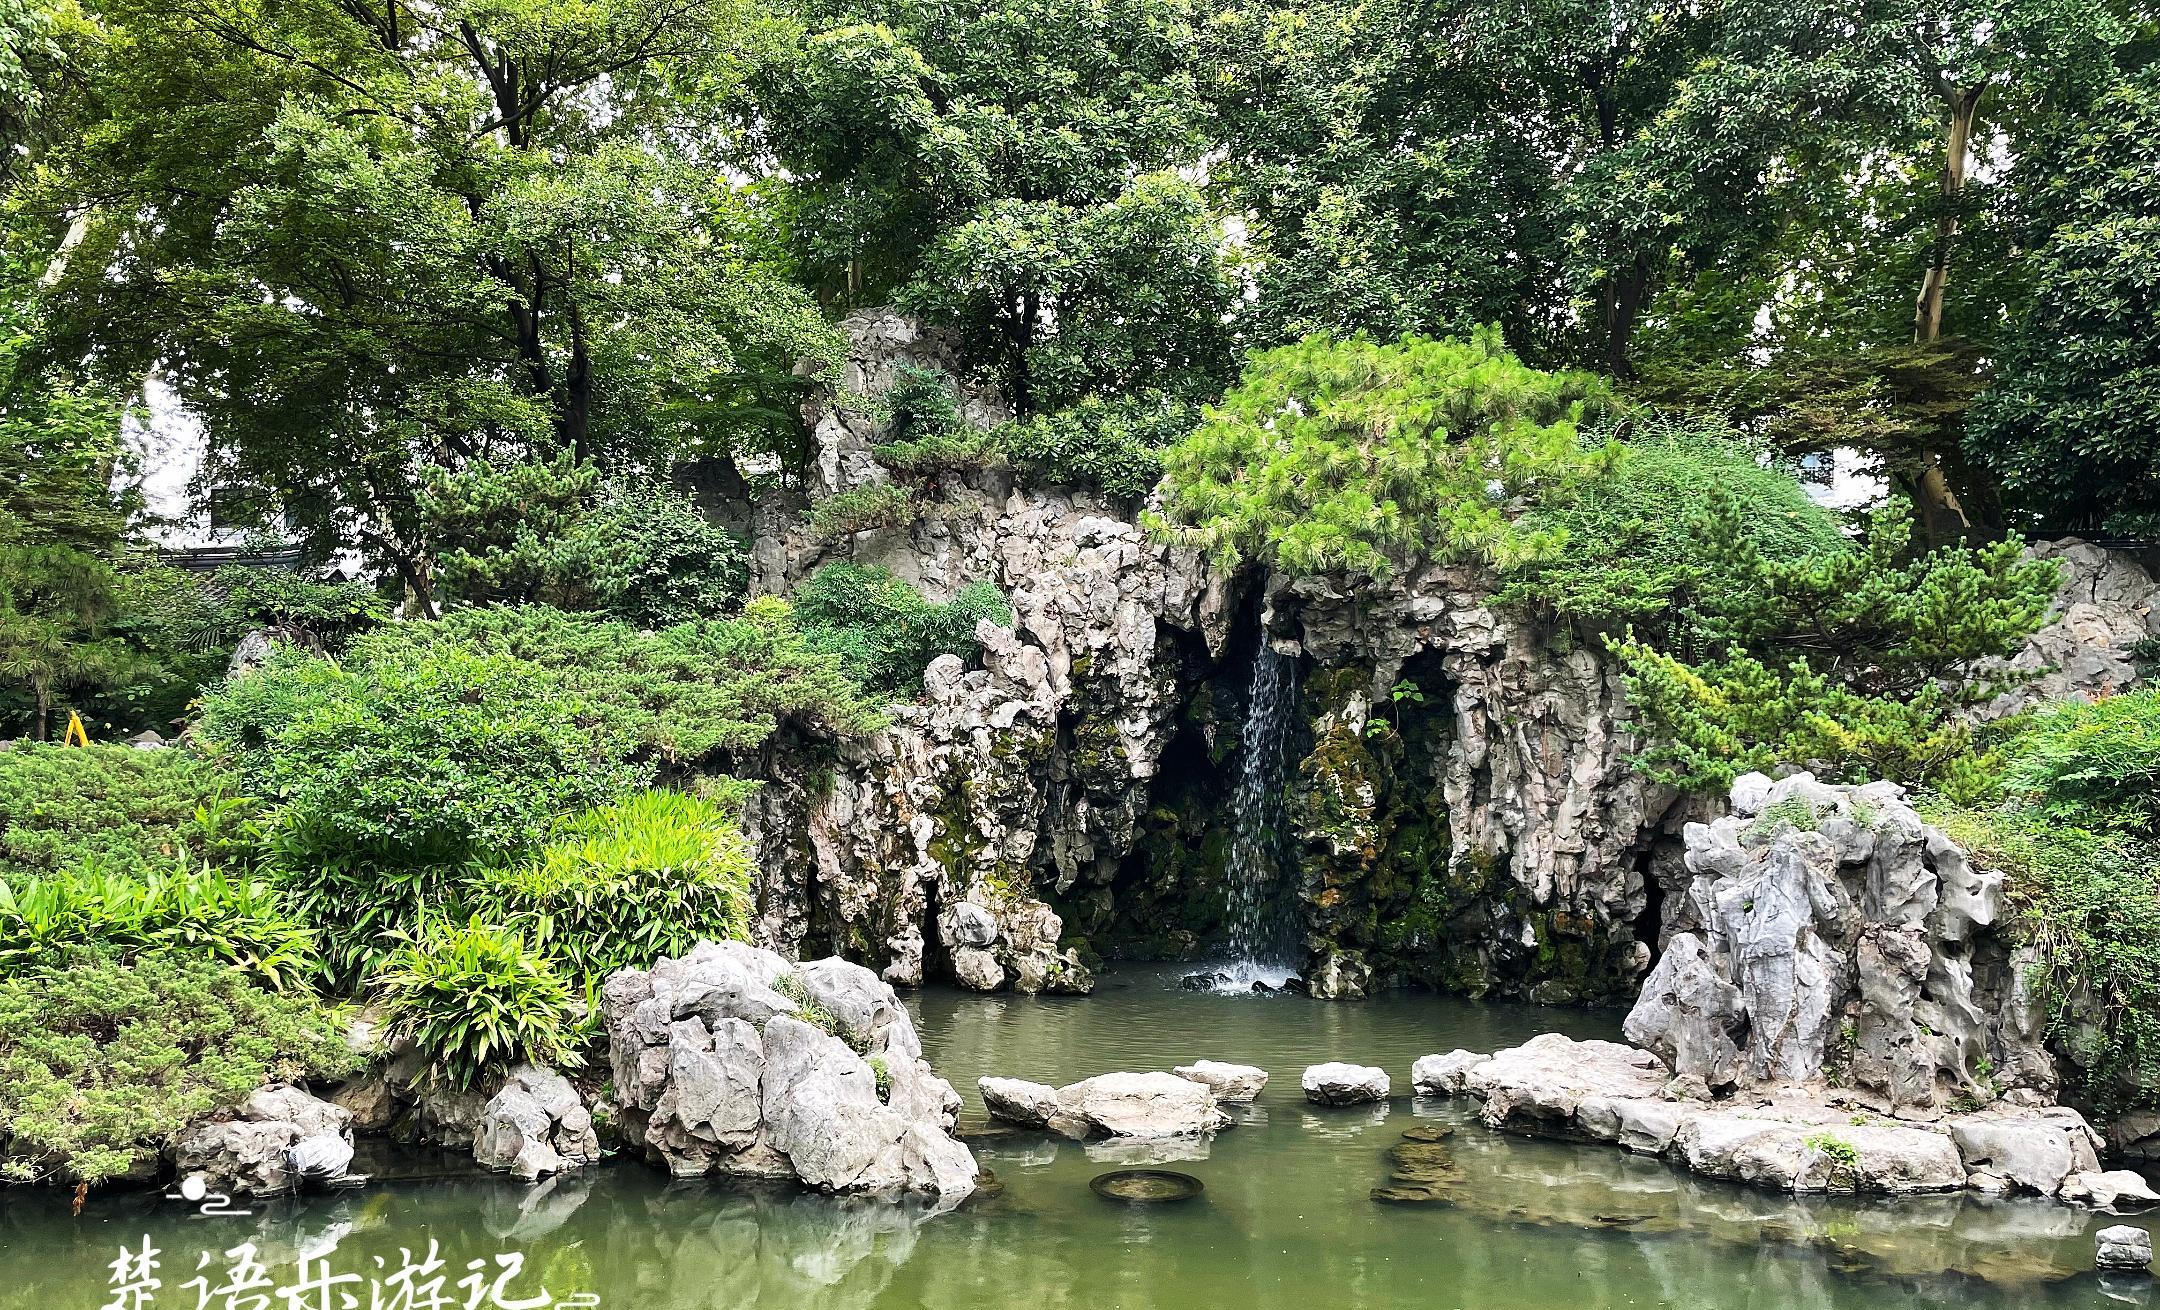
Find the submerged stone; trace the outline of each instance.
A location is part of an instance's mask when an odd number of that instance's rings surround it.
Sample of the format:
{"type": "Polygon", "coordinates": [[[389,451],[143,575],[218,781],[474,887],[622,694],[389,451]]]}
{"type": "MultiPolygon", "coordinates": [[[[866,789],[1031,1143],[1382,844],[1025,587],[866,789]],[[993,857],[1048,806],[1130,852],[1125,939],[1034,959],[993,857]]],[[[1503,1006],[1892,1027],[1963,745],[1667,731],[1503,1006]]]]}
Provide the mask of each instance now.
{"type": "Polygon", "coordinates": [[[1098,1175],[1089,1182],[1090,1190],[1107,1200],[1125,1204],[1156,1204],[1186,1201],[1198,1197],[1205,1189],[1200,1180],[1189,1175],[1165,1170],[1131,1169],[1098,1175]]]}

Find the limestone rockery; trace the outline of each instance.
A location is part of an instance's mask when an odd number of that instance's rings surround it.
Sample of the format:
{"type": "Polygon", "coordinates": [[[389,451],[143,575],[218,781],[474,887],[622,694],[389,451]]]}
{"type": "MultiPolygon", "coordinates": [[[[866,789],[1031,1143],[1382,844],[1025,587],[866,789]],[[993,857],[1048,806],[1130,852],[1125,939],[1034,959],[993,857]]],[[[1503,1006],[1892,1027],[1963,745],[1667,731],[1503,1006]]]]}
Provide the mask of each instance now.
{"type": "MultiPolygon", "coordinates": [[[[871,457],[880,433],[873,419],[824,397],[809,409],[819,448],[810,487],[766,498],[756,514],[755,587],[780,593],[830,559],[887,567],[937,601],[973,581],[991,581],[1010,597],[1014,626],[984,625],[982,668],[934,662],[920,703],[897,707],[888,730],[812,754],[787,741],[774,746],[752,817],[760,850],[759,940],[786,955],[834,951],[904,985],[939,976],[975,989],[1086,990],[1097,957],[1203,958],[1223,941],[1229,835],[1223,828],[1253,658],[1265,641],[1304,670],[1290,746],[1283,899],[1296,919],[1313,993],[1338,998],[1393,980],[1562,1001],[1627,997],[1652,956],[1635,927],[1655,901],[1655,860],[1678,853],[1664,825],[1675,798],[1630,771],[1617,673],[1590,647],[1484,603],[1490,580],[1474,568],[1435,568],[1371,589],[1210,569],[1197,555],[1153,541],[1136,522],[1140,507],[1028,482],[997,466],[916,481],[913,521],[829,541],[814,536],[803,511],[818,498],[891,475],[871,457]]],[[[851,316],[847,391],[876,395],[901,362],[950,366],[950,344],[894,314],[851,316]]],[[[967,396],[965,408],[979,424],[1002,417],[996,398],[967,396]]]]}
{"type": "Polygon", "coordinates": [[[2007,917],[2001,875],[1978,871],[1944,834],[1926,824],[1895,785],[1829,786],[1804,773],[1777,781],[1752,773],[1735,782],[1729,815],[1685,829],[1686,887],[1667,946],[1623,1025],[1632,1047],[1551,1034],[1487,1057],[1462,1050],[1420,1061],[1412,1076],[1420,1094],[1477,1096],[1487,1124],[1514,1131],[1601,1141],[1668,1158],[1695,1172],[1790,1190],[2034,1192],[2102,1207],[2160,1201],[2136,1174],[2099,1172],[2100,1138],[2075,1110],[2052,1104],[2057,1082],[2022,952],[2000,929],[2007,917]]]}

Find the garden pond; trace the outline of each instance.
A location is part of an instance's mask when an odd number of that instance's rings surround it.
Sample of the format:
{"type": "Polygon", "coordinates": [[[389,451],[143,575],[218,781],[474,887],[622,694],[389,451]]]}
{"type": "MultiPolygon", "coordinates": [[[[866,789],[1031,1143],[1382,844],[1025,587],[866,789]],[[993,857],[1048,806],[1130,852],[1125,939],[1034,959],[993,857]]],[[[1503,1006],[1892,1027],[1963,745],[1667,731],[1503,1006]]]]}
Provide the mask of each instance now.
{"type": "Polygon", "coordinates": [[[627,1162],[529,1187],[410,1155],[382,1159],[369,1186],[257,1205],[247,1216],[210,1216],[153,1195],[95,1197],[79,1218],[52,1192],[0,1193],[0,1308],[95,1310],[114,1304],[115,1257],[151,1244],[158,1287],[124,1306],[192,1310],[434,1310],[417,1292],[439,1277],[445,1305],[465,1306],[474,1288],[512,1306],[539,1295],[628,1310],[956,1307],[1315,1310],[1328,1306],[1457,1310],[1960,1306],[1970,1310],[2160,1303],[2148,1280],[2104,1280],[2090,1271],[2095,1230],[2122,1221],[2039,1200],[1796,1198],[1702,1180],[1607,1149],[1504,1137],[1479,1126],[1467,1105],[1413,1100],[1407,1074],[1415,1057],[1456,1047],[1490,1050],[1556,1027],[1580,1037],[1616,1037],[1619,1014],[1486,1004],[1407,993],[1351,1004],[1183,991],[1174,969],[1112,969],[1088,999],[1024,998],[933,989],[909,997],[930,1059],[968,1098],[963,1127],[994,1184],[954,1211],[721,1184],[679,1183],[627,1162]],[[984,1073],[1061,1083],[1111,1069],[1160,1070],[1203,1057],[1261,1065],[1274,1076],[1256,1106],[1212,1141],[1165,1148],[1076,1143],[987,1126],[972,1087],[984,1073]],[[1324,1110],[1304,1104],[1296,1082],[1303,1067],[1334,1058],[1387,1067],[1397,1092],[1386,1105],[1324,1110]],[[1198,1177],[1203,1193],[1173,1204],[1121,1205],[1091,1192],[1090,1180],[1122,1167],[1157,1167],[1198,1177]],[[393,1275],[433,1242],[441,1267],[406,1284],[393,1275]],[[236,1270],[258,1286],[227,1295],[236,1270]],[[523,1260],[507,1280],[498,1255],[523,1260]]]}

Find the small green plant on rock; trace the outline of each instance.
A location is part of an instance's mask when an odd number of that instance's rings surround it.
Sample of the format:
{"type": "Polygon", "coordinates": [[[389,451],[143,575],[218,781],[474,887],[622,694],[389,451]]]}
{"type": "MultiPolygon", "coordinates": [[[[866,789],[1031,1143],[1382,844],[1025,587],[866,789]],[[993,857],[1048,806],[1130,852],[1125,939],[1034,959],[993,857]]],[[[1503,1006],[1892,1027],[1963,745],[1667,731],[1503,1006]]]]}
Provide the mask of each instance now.
{"type": "Polygon", "coordinates": [[[892,482],[879,482],[848,489],[819,500],[809,512],[809,525],[813,535],[821,541],[829,542],[864,531],[897,526],[910,520],[916,513],[915,495],[908,488],[892,482]]]}
{"type": "Polygon", "coordinates": [[[566,1070],[582,1066],[579,1023],[571,987],[550,958],[533,952],[519,934],[494,927],[475,917],[463,924],[430,921],[392,958],[376,980],[376,996],[386,1010],[385,1036],[411,1040],[428,1062],[427,1077],[435,1084],[458,1090],[478,1090],[519,1061],[566,1070]]]}
{"type": "Polygon", "coordinates": [[[1851,1186],[1855,1184],[1859,1153],[1854,1145],[1828,1132],[1818,1132],[1803,1139],[1803,1145],[1826,1159],[1831,1165],[1829,1181],[1833,1186],[1851,1186]]]}
{"type": "Polygon", "coordinates": [[[1782,828],[1789,827],[1800,832],[1813,832],[1819,828],[1820,817],[1812,802],[1803,796],[1793,795],[1766,807],[1743,833],[1743,843],[1754,844],[1768,840],[1782,828]]]}
{"type": "Polygon", "coordinates": [[[846,1038],[837,1018],[814,997],[803,978],[799,974],[789,973],[780,976],[772,984],[772,989],[795,1006],[797,1018],[831,1036],[846,1038]]]}

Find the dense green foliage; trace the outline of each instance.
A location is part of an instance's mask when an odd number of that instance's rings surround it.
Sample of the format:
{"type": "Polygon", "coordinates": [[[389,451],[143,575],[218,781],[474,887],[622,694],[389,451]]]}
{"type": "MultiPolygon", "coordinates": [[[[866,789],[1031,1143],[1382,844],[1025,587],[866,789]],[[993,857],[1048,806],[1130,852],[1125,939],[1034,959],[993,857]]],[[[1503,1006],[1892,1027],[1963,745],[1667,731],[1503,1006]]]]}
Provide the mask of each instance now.
{"type": "Polygon", "coordinates": [[[528,862],[490,870],[473,881],[468,896],[484,920],[523,935],[537,951],[555,956],[573,975],[595,984],[619,968],[648,966],[657,959],[683,955],[700,940],[749,940],[752,872],[747,844],[727,808],[716,802],[673,791],[646,791],[557,822],[546,845],[528,862]]]}
{"type": "Polygon", "coordinates": [[[74,67],[88,130],[52,142],[21,200],[42,226],[63,213],[90,216],[77,255],[50,287],[52,354],[96,363],[130,387],[154,361],[202,420],[223,468],[320,552],[351,545],[430,600],[429,549],[419,504],[428,470],[558,458],[649,468],[688,445],[771,446],[764,406],[732,401],[776,391],[798,357],[837,362],[837,341],[779,253],[772,211],[706,153],[728,117],[717,95],[762,24],[720,0],[599,0],[567,8],[529,1],[451,8],[242,1],[208,23],[159,3],[99,0],[90,8],[107,33],[74,67]]]}
{"type": "MultiPolygon", "coordinates": [[[[121,407],[110,394],[40,365],[29,350],[41,323],[25,304],[27,275],[9,250],[0,247],[0,692],[20,692],[30,731],[41,740],[50,735],[57,698],[70,690],[119,682],[133,672],[140,656],[113,627],[123,608],[130,553],[125,531],[128,506],[111,490],[119,463],[121,407]]],[[[0,710],[13,720],[16,708],[0,701],[0,710]]]]}
{"type": "Polygon", "coordinates": [[[1616,451],[1583,441],[1583,416],[1611,404],[1611,392],[1589,374],[1547,374],[1524,366],[1487,329],[1468,340],[1435,341],[1412,337],[1389,346],[1358,337],[1340,343],[1320,335],[1255,356],[1245,376],[1192,436],[1166,451],[1161,527],[1225,564],[1253,558],[1293,574],[1338,570],[1385,576],[1415,562],[1470,557],[1507,561],[1533,555],[1551,539],[1518,521],[1523,508],[1566,499],[1610,464],[1616,451]]]}
{"type": "Polygon", "coordinates": [[[1891,513],[1878,514],[1860,543],[1779,560],[1762,553],[1730,496],[1713,498],[1697,540],[1727,579],[1668,622],[1658,643],[1635,637],[1618,643],[1630,703],[1653,738],[1642,760],[1651,775],[1685,788],[1719,792],[1739,773],[1793,763],[1844,780],[1889,779],[1962,791],[1985,786],[1963,710],[1997,690],[1985,662],[2010,655],[2043,622],[2060,578],[2054,562],[2026,559],[2015,542],[1910,554],[1910,521],[1891,513]]]}
{"type": "Polygon", "coordinates": [[[340,650],[359,633],[389,618],[389,608],[374,589],[361,583],[343,580],[323,582],[286,570],[230,565],[220,568],[203,586],[190,588],[183,595],[191,604],[181,621],[186,640],[211,649],[228,648],[253,629],[274,629],[282,638],[318,650],[340,650]]]}
{"type": "Polygon", "coordinates": [[[133,876],[81,868],[36,878],[0,878],[0,966],[23,968],[96,950],[130,958],[167,953],[220,963],[275,989],[302,988],[313,982],[319,968],[313,933],[289,915],[282,890],[260,877],[182,863],[166,871],[133,876]]]}
{"type": "Polygon", "coordinates": [[[747,758],[784,724],[808,733],[858,733],[883,721],[838,659],[797,630],[788,605],[767,597],[742,615],[645,632],[618,621],[533,606],[464,608],[437,622],[388,625],[358,640],[341,661],[284,651],[260,672],[215,688],[204,709],[202,732],[267,808],[256,859],[275,874],[299,919],[316,927],[331,982],[359,987],[429,914],[486,912],[490,926],[524,925],[534,948],[558,953],[580,970],[636,957],[632,943],[738,930],[746,915],[735,879],[742,859],[732,823],[704,802],[631,795],[623,809],[608,808],[662,769],[674,771],[747,758]]]}
{"type": "Polygon", "coordinates": [[[363,640],[343,664],[297,654],[282,654],[257,674],[219,686],[206,701],[201,728],[207,740],[230,752],[233,767],[247,789],[273,807],[270,820],[281,857],[291,862],[407,866],[462,863],[489,852],[530,850],[555,816],[612,799],[644,776],[628,759],[634,743],[590,732],[584,705],[537,664],[444,643],[421,646],[363,640]]]}
{"type": "Polygon", "coordinates": [[[0,1135],[13,1138],[4,1171],[11,1180],[55,1179],[100,1182],[141,1170],[188,1124],[216,1108],[232,1105],[267,1080],[331,1076],[349,1069],[352,1057],[339,1032],[310,993],[266,993],[232,968],[154,954],[128,964],[90,955],[0,972],[0,1135]]]}
{"type": "Polygon", "coordinates": [[[2037,712],[2010,750],[2003,784],[2011,794],[2029,799],[2040,813],[2057,822],[2126,828],[2149,836],[2160,836],[2160,729],[2160,691],[2142,689],[2088,702],[2070,699],[2037,712]]]}
{"type": "Polygon", "coordinates": [[[196,816],[201,809],[218,810],[235,789],[219,771],[195,755],[179,750],[142,751],[124,747],[67,748],[24,744],[0,751],[0,879],[71,872],[81,867],[132,875],[170,867],[210,854],[196,816]]]}
{"type": "Polygon", "coordinates": [[[435,472],[428,480],[421,507],[430,539],[437,544],[436,583],[446,595],[463,601],[540,603],[562,609],[599,611],[642,627],[658,627],[724,612],[741,600],[747,580],[748,554],[740,540],[705,519],[685,497],[669,489],[630,479],[603,483],[596,468],[563,463],[473,464],[455,473],[435,472]]]}
{"type": "Polygon", "coordinates": [[[1759,559],[1787,560],[1843,549],[1840,527],[1785,471],[1767,465],[1758,449],[1717,428],[1648,424],[1628,438],[1614,467],[1561,505],[1533,510],[1523,519],[1530,529],[1558,543],[1548,553],[1517,566],[1495,600],[1541,608],[1563,617],[1605,626],[1634,624],[1664,632],[1699,603],[1716,608],[1760,582],[1744,559],[1708,548],[1705,509],[1720,498],[1730,501],[1729,521],[1759,559]]]}
{"type": "Polygon", "coordinates": [[[409,1039],[427,1060],[427,1077],[453,1089],[480,1088],[520,1061],[556,1068],[574,1068],[582,1063],[581,1042],[569,984],[551,959],[532,950],[518,933],[487,926],[477,916],[464,924],[432,917],[389,960],[375,981],[375,994],[384,1011],[384,1034],[391,1039],[409,1039]]]}
{"type": "MultiPolygon", "coordinates": [[[[819,500],[810,509],[809,524],[814,537],[829,543],[858,532],[902,526],[916,516],[916,497],[908,488],[893,482],[874,482],[840,491],[819,500]]],[[[949,439],[936,439],[922,444],[918,449],[941,450],[949,439]]],[[[897,458],[905,465],[913,452],[904,447],[897,458]]]]}
{"type": "Polygon", "coordinates": [[[1008,626],[1012,621],[1011,607],[994,585],[983,581],[966,585],[948,601],[935,604],[887,569],[834,561],[820,567],[799,585],[793,598],[812,646],[834,653],[865,687],[895,695],[918,695],[926,666],[939,655],[950,653],[972,661],[980,650],[975,628],[981,619],[1008,626]]]}
{"type": "Polygon", "coordinates": [[[2033,252],[2028,276],[2036,290],[2016,329],[1996,383],[1978,402],[1965,447],[1967,457],[1999,479],[2005,504],[2020,527],[2148,535],[2160,527],[2160,329],[2153,291],[2160,276],[2160,74],[2149,69],[2116,85],[2086,114],[2050,123],[2035,143],[2013,217],[2033,252]]]}
{"type": "Polygon", "coordinates": [[[1093,396],[1068,409],[1006,424],[989,436],[1003,458],[1041,482],[1096,488],[1110,497],[1130,503],[1144,499],[1162,477],[1162,451],[1188,436],[1201,422],[1200,407],[1155,393],[1105,402],[1093,396]]]}
{"type": "Polygon", "coordinates": [[[370,648],[444,646],[476,655],[505,658],[539,670],[575,702],[597,740],[676,767],[719,764],[726,757],[745,758],[783,726],[824,735],[863,733],[883,720],[839,661],[810,641],[789,604],[766,596],[751,602],[738,618],[712,618],[644,633],[624,623],[536,606],[465,608],[434,624],[409,624],[378,634],[370,648]]]}
{"type": "Polygon", "coordinates": [[[797,216],[790,233],[813,280],[830,293],[860,303],[890,297],[950,319],[962,330],[972,361],[996,379],[1024,415],[1068,406],[1087,395],[1217,384],[1232,366],[1227,316],[1236,298],[1217,219],[1196,185],[1176,173],[1205,154],[1195,12],[1182,0],[1119,0],[1087,6],[1051,0],[1004,0],[956,8],[923,0],[880,0],[868,5],[810,0],[797,8],[799,32],[759,64],[752,83],[762,131],[789,177],[797,216]]]}

